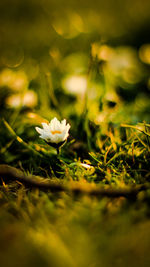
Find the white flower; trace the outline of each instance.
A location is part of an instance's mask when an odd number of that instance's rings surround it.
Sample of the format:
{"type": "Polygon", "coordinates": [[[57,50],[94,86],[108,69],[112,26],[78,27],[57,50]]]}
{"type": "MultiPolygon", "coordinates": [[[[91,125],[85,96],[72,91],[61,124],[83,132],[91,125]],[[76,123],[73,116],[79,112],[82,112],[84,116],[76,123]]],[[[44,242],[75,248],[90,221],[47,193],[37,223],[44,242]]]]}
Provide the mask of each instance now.
{"type": "Polygon", "coordinates": [[[69,134],[68,132],[69,132],[70,127],[69,122],[66,126],[66,121],[65,119],[60,122],[57,118],[55,118],[51,120],[49,124],[45,123],[42,123],[43,129],[39,128],[40,127],[35,127],[36,131],[40,134],[40,138],[44,139],[47,143],[54,144],[58,145],[64,142],[67,138],[69,134]]]}
{"type": "Polygon", "coordinates": [[[77,75],[71,75],[73,76],[69,76],[65,78],[62,82],[63,87],[69,92],[72,94],[81,95],[79,96],[84,96],[85,93],[87,88],[87,80],[85,76],[77,75]]]}
{"type": "Polygon", "coordinates": [[[30,90],[29,89],[26,93],[22,94],[14,94],[8,97],[5,102],[6,102],[6,105],[10,106],[8,107],[16,108],[20,106],[25,107],[34,107],[36,106],[38,101],[37,96],[37,95],[34,91],[30,90]]]}

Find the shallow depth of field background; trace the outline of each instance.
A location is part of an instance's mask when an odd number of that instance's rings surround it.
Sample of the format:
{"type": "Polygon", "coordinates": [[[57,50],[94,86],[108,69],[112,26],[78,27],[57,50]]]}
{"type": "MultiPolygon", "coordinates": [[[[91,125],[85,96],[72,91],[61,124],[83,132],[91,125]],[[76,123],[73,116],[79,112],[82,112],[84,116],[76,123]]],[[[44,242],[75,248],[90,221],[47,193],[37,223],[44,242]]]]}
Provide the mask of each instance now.
{"type": "MultiPolygon", "coordinates": [[[[51,179],[60,180],[67,182],[76,181],[83,185],[93,183],[121,188],[149,182],[150,176],[149,164],[150,156],[150,49],[150,2],[146,0],[120,1],[107,0],[102,1],[28,0],[1,0],[0,5],[0,164],[7,164],[22,169],[26,174],[30,173],[51,179]],[[35,126],[41,126],[41,122],[47,122],[55,117],[66,120],[71,124],[70,135],[59,157],[56,156],[56,151],[41,140],[35,130],[35,126]]],[[[0,176],[1,183],[0,190],[0,255],[2,266],[59,266],[93,267],[108,266],[149,266],[150,262],[149,250],[150,242],[150,224],[149,215],[150,191],[140,192],[136,199],[116,198],[77,196],[66,193],[54,193],[28,189],[21,184],[16,182],[8,183],[0,176]]]]}

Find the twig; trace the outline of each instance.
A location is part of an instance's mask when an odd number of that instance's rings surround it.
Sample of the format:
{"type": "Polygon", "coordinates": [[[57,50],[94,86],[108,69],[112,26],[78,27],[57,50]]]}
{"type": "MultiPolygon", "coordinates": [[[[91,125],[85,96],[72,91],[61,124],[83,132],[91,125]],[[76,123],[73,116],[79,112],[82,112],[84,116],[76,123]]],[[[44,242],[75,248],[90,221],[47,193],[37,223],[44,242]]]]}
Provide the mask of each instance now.
{"type": "Polygon", "coordinates": [[[49,181],[51,180],[42,177],[29,174],[28,175],[26,174],[22,171],[21,170],[14,167],[12,167],[6,164],[0,164],[0,177],[9,181],[14,180],[14,181],[16,180],[32,188],[32,187],[36,187],[42,189],[48,189],[56,191],[64,191],[64,186],[59,182],[49,181]]]}
{"type": "Polygon", "coordinates": [[[137,194],[141,191],[148,189],[150,186],[149,184],[137,185],[133,187],[119,188],[114,188],[106,186],[103,186],[92,184],[76,182],[69,182],[53,181],[42,177],[29,174],[29,175],[24,174],[21,170],[18,169],[5,164],[0,164],[0,176],[1,178],[9,181],[16,180],[24,184],[30,188],[38,188],[42,190],[49,190],[55,192],[62,192],[60,191],[68,192],[76,194],[86,194],[91,196],[95,196],[99,197],[103,196],[110,197],[120,197],[122,196],[128,198],[135,198],[137,194]]]}

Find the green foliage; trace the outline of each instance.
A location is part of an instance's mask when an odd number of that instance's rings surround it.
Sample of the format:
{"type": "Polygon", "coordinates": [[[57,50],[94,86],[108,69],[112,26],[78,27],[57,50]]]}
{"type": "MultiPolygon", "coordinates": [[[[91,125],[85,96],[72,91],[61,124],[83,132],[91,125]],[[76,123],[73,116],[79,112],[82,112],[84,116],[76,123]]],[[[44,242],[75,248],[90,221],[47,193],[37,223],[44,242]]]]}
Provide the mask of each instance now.
{"type": "MultiPolygon", "coordinates": [[[[0,164],[7,164],[19,168],[25,172],[41,176],[49,179],[62,180],[66,182],[76,181],[82,186],[95,184],[121,188],[150,182],[150,170],[149,166],[150,158],[150,101],[149,97],[150,83],[149,73],[150,55],[150,40],[146,30],[149,25],[149,16],[150,6],[149,1],[116,1],[114,6],[114,1],[81,1],[80,4],[72,0],[66,4],[64,0],[54,1],[14,1],[10,9],[8,1],[1,1],[0,32],[1,32],[0,73],[0,164]],[[62,147],[60,155],[40,138],[35,130],[36,125],[40,127],[42,122],[49,122],[54,116],[60,120],[65,118],[71,125],[70,134],[66,144],[62,147]]],[[[4,177],[0,177],[0,226],[1,230],[0,241],[0,265],[8,267],[25,266],[67,266],[71,267],[150,266],[149,250],[150,242],[149,234],[150,230],[149,213],[150,194],[149,190],[139,193],[136,199],[114,198],[87,196],[76,196],[70,193],[62,193],[43,192],[38,189],[28,189],[22,184],[18,182],[8,182],[4,177]]]]}

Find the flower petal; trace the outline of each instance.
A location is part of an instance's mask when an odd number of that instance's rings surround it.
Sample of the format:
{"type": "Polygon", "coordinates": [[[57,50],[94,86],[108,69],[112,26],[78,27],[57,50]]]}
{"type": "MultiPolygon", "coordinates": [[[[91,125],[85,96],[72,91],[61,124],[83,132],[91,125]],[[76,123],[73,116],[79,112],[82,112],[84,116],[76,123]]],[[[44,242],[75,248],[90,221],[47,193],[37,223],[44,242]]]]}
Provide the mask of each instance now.
{"type": "Polygon", "coordinates": [[[51,130],[54,131],[58,128],[56,126],[57,120],[56,116],[54,119],[52,119],[49,125],[51,130]]]}
{"type": "Polygon", "coordinates": [[[43,129],[45,130],[49,129],[49,125],[46,123],[42,123],[43,129]]]}
{"type": "Polygon", "coordinates": [[[65,119],[61,121],[61,124],[63,127],[66,126],[66,119],[65,119]]]}
{"type": "Polygon", "coordinates": [[[40,134],[44,133],[43,132],[43,129],[39,128],[40,127],[35,127],[36,131],[40,134]]]}
{"type": "Polygon", "coordinates": [[[69,132],[70,127],[71,127],[69,123],[66,125],[67,132],[68,130],[69,132]]]}

